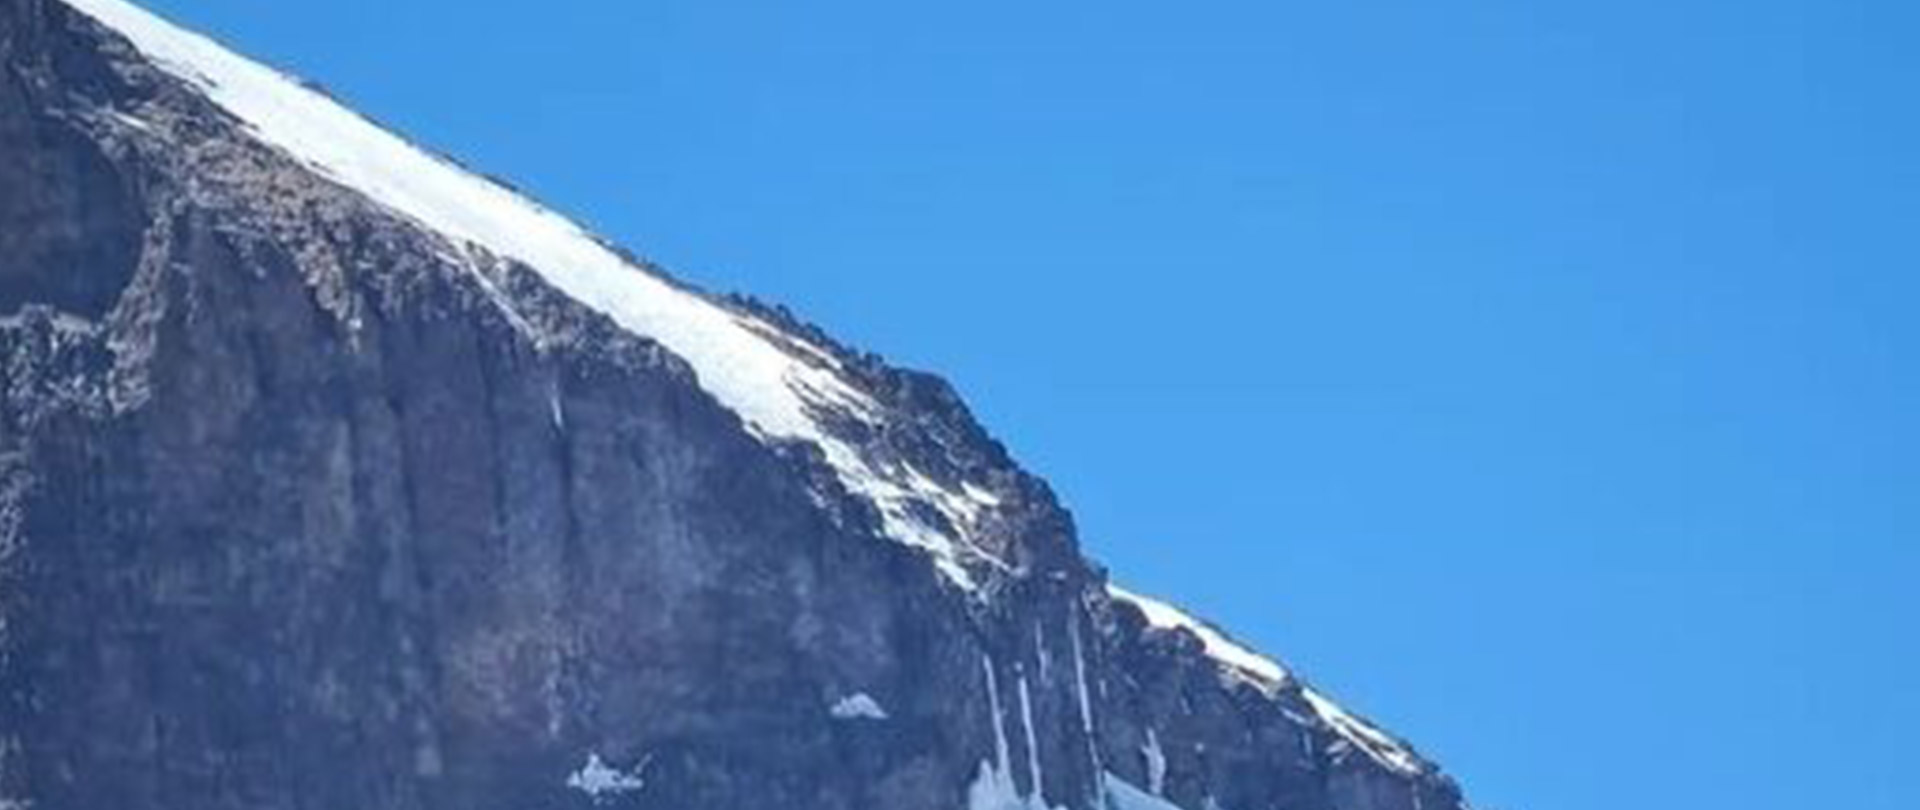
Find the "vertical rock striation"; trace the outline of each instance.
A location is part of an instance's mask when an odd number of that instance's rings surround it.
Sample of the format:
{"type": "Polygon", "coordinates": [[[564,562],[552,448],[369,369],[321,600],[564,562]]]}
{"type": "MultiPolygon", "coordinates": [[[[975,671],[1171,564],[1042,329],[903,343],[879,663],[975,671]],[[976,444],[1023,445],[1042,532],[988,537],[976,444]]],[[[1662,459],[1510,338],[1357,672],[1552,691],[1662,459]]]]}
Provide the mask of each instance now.
{"type": "MultiPolygon", "coordinates": [[[[1332,705],[1283,669],[1169,607],[1118,591],[1079,553],[1070,516],[973,419],[946,383],[845,348],[774,306],[695,292],[603,246],[526,242],[461,229],[460,210],[420,209],[256,117],[242,90],[328,118],[345,112],[295,83],[253,85],[190,38],[116,0],[0,0],[0,640],[0,809],[573,808],[577,807],[949,810],[1461,810],[1455,784],[1400,742],[1332,705]]],[[[407,177],[465,193],[481,181],[414,151],[429,167],[407,177]]],[[[492,186],[483,202],[512,217],[548,214],[492,186]]],[[[357,123],[329,143],[385,143],[357,123]]]]}

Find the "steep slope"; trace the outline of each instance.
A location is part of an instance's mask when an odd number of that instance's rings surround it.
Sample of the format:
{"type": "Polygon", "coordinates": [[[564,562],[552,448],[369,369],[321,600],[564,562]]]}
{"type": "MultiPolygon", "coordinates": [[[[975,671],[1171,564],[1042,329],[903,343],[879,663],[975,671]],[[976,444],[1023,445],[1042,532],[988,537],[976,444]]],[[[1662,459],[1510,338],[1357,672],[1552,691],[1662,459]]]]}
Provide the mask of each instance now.
{"type": "Polygon", "coordinates": [[[1452,782],[1396,739],[1343,711],[1279,666],[1171,607],[1113,588],[1079,553],[1069,515],[975,423],[945,383],[848,350],[779,309],[690,290],[517,194],[395,138],[313,90],[116,0],[0,0],[0,359],[0,808],[379,808],[676,807],[1446,810],[1465,806],[1452,782]]]}

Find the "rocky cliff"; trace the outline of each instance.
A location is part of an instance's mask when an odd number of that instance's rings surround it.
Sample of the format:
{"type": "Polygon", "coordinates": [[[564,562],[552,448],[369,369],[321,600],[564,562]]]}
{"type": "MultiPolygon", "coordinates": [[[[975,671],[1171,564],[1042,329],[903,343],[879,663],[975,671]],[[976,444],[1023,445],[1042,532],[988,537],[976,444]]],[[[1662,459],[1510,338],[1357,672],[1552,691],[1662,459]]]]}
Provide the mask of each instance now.
{"type": "Polygon", "coordinates": [[[1335,706],[1285,669],[1169,606],[1119,590],[1078,551],[1072,521],[1043,482],[1019,468],[942,381],[845,348],[777,308],[689,289],[509,191],[403,142],[305,87],[115,0],[0,0],[0,742],[0,809],[37,810],[636,807],[945,810],[1455,810],[1466,807],[1455,784],[1400,741],[1335,706]]]}

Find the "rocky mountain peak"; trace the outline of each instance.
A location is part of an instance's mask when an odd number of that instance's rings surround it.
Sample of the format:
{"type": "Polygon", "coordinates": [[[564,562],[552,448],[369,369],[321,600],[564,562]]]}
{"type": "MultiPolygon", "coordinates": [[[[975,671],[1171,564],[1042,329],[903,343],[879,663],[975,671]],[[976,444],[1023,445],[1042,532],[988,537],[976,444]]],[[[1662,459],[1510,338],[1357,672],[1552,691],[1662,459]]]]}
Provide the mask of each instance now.
{"type": "Polygon", "coordinates": [[[1043,481],[1018,467],[945,382],[845,347],[776,306],[709,294],[675,281],[518,193],[389,133],[316,90],[119,0],[0,0],[0,348],[7,394],[0,409],[0,807],[724,807],[1139,810],[1443,810],[1465,806],[1455,785],[1404,743],[1339,707],[1280,665],[1172,606],[1116,588],[1080,554],[1072,522],[1043,481]]]}

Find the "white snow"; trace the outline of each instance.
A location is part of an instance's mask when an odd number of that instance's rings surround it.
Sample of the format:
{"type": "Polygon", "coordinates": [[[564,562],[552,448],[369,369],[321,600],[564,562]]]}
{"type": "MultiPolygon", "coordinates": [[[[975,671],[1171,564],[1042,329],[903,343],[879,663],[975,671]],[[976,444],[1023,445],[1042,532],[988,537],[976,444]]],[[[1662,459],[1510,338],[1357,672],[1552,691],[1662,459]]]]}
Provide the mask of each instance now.
{"type": "Polygon", "coordinates": [[[966,531],[981,508],[995,505],[997,499],[977,486],[948,490],[909,470],[876,471],[855,448],[827,433],[812,414],[823,409],[870,420],[879,410],[868,396],[841,378],[829,353],[758,319],[738,314],[633,266],[571,221],[514,192],[419,149],[299,82],[236,54],[209,39],[181,29],[123,0],[65,0],[69,5],[123,35],[156,64],[199,89],[209,99],[247,124],[258,138],[327,176],[462,246],[471,245],[530,266],[556,288],[636,334],[656,340],[693,365],[702,386],[765,438],[809,441],[819,446],[848,490],[875,503],[890,537],[928,552],[943,575],[969,590],[973,584],[964,562],[995,562],[967,540],[966,531]],[[948,533],[915,518],[910,502],[928,503],[951,520],[957,531],[948,533]]]}
{"type": "Polygon", "coordinates": [[[1001,505],[1001,499],[996,495],[970,482],[964,482],[962,486],[962,492],[969,499],[979,504],[990,507],[1001,505]]]}
{"type": "Polygon", "coordinates": [[[564,410],[558,380],[549,384],[548,398],[550,423],[557,430],[564,431],[566,427],[564,410]]]}
{"type": "Polygon", "coordinates": [[[1041,792],[1041,774],[1035,745],[1030,703],[1023,678],[1020,683],[1022,702],[1022,717],[1028,742],[1029,766],[1033,789],[1028,795],[1021,795],[1012,774],[1011,756],[997,684],[997,677],[990,659],[983,658],[983,665],[995,738],[995,757],[993,761],[982,761],[978,774],[968,789],[968,810],[1065,810],[1048,806],[1041,792]]]}
{"type": "Polygon", "coordinates": [[[1210,656],[1241,674],[1251,676],[1266,686],[1277,686],[1289,679],[1289,674],[1279,663],[1233,641],[1210,625],[1166,603],[1131,592],[1116,585],[1108,584],[1108,591],[1111,597],[1131,603],[1140,609],[1153,626],[1164,629],[1185,629],[1197,636],[1210,656]]]}
{"type": "Polygon", "coordinates": [[[1176,805],[1160,797],[1144,791],[1110,772],[1103,772],[1103,783],[1107,810],[1183,810],[1176,805]]]}
{"type": "MultiPolygon", "coordinates": [[[[1209,624],[1165,603],[1110,584],[1107,590],[1112,597],[1138,606],[1152,625],[1164,629],[1184,629],[1194,633],[1202,642],[1207,653],[1231,672],[1250,678],[1253,682],[1271,690],[1288,681],[1292,675],[1279,663],[1235,642],[1209,624]]],[[[1358,718],[1313,689],[1302,687],[1302,694],[1320,720],[1380,764],[1398,772],[1414,774],[1424,771],[1421,760],[1402,743],[1374,726],[1358,718]]]]}
{"type": "Polygon", "coordinates": [[[1314,689],[1302,689],[1303,696],[1316,713],[1335,731],[1376,761],[1396,771],[1407,774],[1418,774],[1424,770],[1421,761],[1405,745],[1374,726],[1354,716],[1314,689]]]}
{"type": "Polygon", "coordinates": [[[644,762],[629,773],[620,771],[610,766],[596,753],[589,753],[587,763],[567,777],[566,786],[596,799],[604,798],[617,794],[635,792],[644,789],[645,783],[641,776],[644,762]]]}
{"type": "Polygon", "coordinates": [[[1148,791],[1155,796],[1164,795],[1165,779],[1167,768],[1167,761],[1155,730],[1149,727],[1146,731],[1146,742],[1142,747],[1142,755],[1147,769],[1148,779],[1148,791]]]}
{"type": "Polygon", "coordinates": [[[1101,760],[1093,713],[1078,616],[1069,616],[1069,633],[1073,652],[1076,683],[1076,695],[1083,733],[1087,744],[1094,772],[1102,772],[1104,768],[1101,760]]]}
{"type": "Polygon", "coordinates": [[[876,699],[863,692],[846,696],[834,703],[829,709],[830,715],[836,719],[849,720],[859,719],[884,720],[888,719],[888,714],[876,699]]]}
{"type": "Polygon", "coordinates": [[[976,778],[969,788],[969,810],[1018,810],[1025,807],[1025,802],[1018,792],[1011,775],[1010,750],[1006,736],[997,685],[997,677],[990,659],[983,659],[982,663],[989,699],[989,706],[995,741],[995,759],[990,762],[983,760],[976,778]]]}
{"type": "Polygon", "coordinates": [[[143,132],[152,132],[152,125],[142,119],[118,110],[109,111],[110,116],[115,120],[133,129],[143,132]]]}
{"type": "Polygon", "coordinates": [[[1036,797],[1042,795],[1044,782],[1036,730],[1033,719],[1032,703],[1027,680],[1023,675],[1018,681],[1022,720],[1025,733],[1025,745],[1028,759],[1029,777],[1032,792],[1036,797]]]}
{"type": "MultiPolygon", "coordinates": [[[[430,155],[298,82],[121,0],[65,0],[67,4],[127,37],[144,54],[247,124],[256,136],[335,181],[455,242],[525,263],[555,287],[631,331],[658,341],[693,366],[703,387],[764,437],[816,443],[848,490],[875,503],[890,537],[928,552],[941,573],[964,588],[974,587],[966,562],[1005,565],[969,542],[969,530],[999,499],[973,483],[950,490],[910,468],[876,469],[852,446],[828,433],[812,415],[822,409],[869,420],[880,410],[870,398],[840,376],[830,354],[763,321],[735,313],[634,267],[571,221],[505,188],[430,155]],[[915,518],[914,503],[933,507],[955,528],[950,532],[915,518]]],[[[1272,687],[1288,680],[1286,669],[1169,605],[1113,587],[1112,595],[1138,605],[1156,627],[1183,627],[1199,636],[1209,653],[1232,670],[1272,687]]],[[[1306,694],[1324,720],[1372,756],[1400,770],[1418,770],[1418,760],[1399,743],[1310,690],[1306,694]]],[[[639,789],[640,778],[613,770],[593,754],[568,784],[588,792],[639,789]]],[[[1001,750],[997,769],[983,763],[983,781],[992,773],[1014,797],[995,689],[993,696],[1001,750]]],[[[1090,702],[1075,629],[1075,653],[1083,724],[1092,729],[1090,702]]],[[[1039,797],[1015,798],[1013,804],[974,804],[974,809],[1043,806],[1039,797]]]]}

